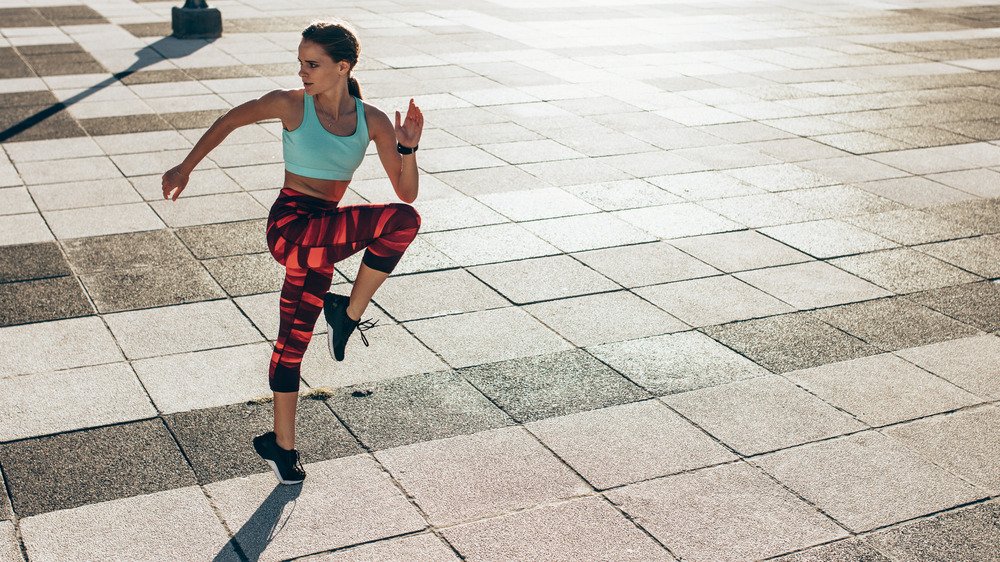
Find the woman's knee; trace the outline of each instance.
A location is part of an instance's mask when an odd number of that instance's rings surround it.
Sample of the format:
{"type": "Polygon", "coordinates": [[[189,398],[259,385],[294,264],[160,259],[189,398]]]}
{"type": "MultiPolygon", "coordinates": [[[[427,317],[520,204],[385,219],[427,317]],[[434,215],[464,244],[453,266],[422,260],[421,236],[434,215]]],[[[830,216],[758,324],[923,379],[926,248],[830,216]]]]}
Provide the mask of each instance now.
{"type": "Polygon", "coordinates": [[[399,218],[399,226],[401,230],[411,228],[418,231],[421,224],[421,216],[413,206],[405,203],[394,203],[393,206],[395,210],[396,214],[399,218]]]}

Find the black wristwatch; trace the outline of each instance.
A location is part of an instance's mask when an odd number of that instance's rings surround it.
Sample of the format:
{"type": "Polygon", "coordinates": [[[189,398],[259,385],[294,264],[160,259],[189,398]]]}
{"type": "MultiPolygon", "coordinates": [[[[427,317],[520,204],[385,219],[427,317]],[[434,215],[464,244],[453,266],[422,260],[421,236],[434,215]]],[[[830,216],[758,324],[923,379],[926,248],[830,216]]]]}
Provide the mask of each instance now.
{"type": "Polygon", "coordinates": [[[397,150],[399,154],[404,155],[408,155],[416,152],[418,148],[418,145],[413,146],[412,148],[404,146],[397,142],[397,150]]]}

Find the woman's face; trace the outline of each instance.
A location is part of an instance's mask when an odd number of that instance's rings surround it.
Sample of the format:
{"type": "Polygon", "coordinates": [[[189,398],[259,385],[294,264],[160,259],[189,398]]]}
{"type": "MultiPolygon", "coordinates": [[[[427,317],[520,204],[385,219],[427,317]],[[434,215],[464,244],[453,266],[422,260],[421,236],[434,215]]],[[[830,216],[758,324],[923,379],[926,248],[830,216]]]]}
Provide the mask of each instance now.
{"type": "Polygon", "coordinates": [[[298,48],[299,74],[306,92],[311,95],[338,87],[345,79],[350,66],[346,61],[334,62],[322,47],[316,43],[303,39],[298,48]]]}

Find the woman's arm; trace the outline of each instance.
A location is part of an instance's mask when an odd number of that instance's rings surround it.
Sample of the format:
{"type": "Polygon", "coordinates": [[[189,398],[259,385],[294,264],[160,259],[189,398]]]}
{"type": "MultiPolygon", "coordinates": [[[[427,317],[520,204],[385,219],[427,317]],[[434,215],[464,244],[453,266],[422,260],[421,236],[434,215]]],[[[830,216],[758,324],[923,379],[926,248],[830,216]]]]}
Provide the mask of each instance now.
{"type": "Polygon", "coordinates": [[[220,144],[231,132],[240,127],[268,119],[281,118],[289,92],[282,90],[274,90],[257,99],[246,102],[232,109],[217,119],[209,129],[205,132],[182,162],[165,173],[162,178],[162,187],[164,200],[170,197],[175,201],[186,186],[191,172],[205,156],[220,144]]]}
{"type": "Polygon", "coordinates": [[[395,127],[383,112],[376,109],[376,118],[372,120],[371,130],[380,160],[398,197],[404,202],[411,203],[416,199],[418,192],[418,172],[415,152],[408,155],[401,155],[397,150],[396,143],[412,148],[418,144],[423,129],[423,115],[411,98],[405,121],[401,121],[400,112],[395,113],[395,127]]]}

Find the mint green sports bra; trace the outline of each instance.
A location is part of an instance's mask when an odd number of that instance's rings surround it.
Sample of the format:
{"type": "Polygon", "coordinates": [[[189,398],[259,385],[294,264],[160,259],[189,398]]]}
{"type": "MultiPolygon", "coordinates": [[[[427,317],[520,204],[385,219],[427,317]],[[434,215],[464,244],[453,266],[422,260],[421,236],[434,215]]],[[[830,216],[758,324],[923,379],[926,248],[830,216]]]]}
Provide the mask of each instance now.
{"type": "Polygon", "coordinates": [[[335,135],[324,129],[317,116],[312,96],[304,93],[304,111],[302,123],[293,131],[284,129],[282,133],[283,151],[286,170],[301,176],[317,179],[349,181],[362,162],[369,141],[369,137],[362,100],[356,97],[357,122],[354,134],[347,136],[335,135]]]}

